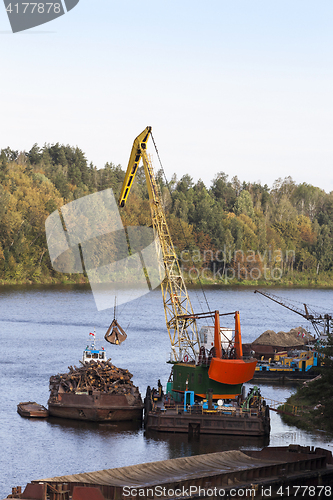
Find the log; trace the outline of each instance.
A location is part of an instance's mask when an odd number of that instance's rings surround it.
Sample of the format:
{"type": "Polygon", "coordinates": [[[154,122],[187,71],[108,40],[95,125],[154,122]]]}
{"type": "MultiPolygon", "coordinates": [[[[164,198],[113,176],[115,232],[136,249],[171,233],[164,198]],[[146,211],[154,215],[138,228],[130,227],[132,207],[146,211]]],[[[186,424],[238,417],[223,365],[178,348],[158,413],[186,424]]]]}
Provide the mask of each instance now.
{"type": "Polygon", "coordinates": [[[97,390],[106,393],[118,393],[140,397],[138,388],[134,386],[131,380],[133,376],[127,369],[122,369],[115,366],[111,363],[111,358],[106,361],[93,361],[84,363],[80,361],[81,367],[71,366],[68,367],[69,373],[58,374],[50,377],[50,382],[49,386],[50,392],[50,399],[57,399],[59,392],[83,392],[93,390],[97,390]]]}

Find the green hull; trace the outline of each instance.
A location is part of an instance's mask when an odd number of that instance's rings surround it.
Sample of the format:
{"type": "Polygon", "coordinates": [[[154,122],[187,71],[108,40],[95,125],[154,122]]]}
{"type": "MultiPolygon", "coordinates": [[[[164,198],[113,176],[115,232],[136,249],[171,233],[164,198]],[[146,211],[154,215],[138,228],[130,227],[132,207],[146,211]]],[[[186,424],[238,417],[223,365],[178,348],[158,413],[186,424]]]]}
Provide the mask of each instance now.
{"type": "Polygon", "coordinates": [[[206,398],[208,394],[208,389],[213,389],[213,399],[233,397],[242,393],[242,384],[230,385],[217,382],[209,378],[208,373],[208,366],[199,366],[183,363],[176,363],[173,367],[173,391],[182,392],[186,390],[193,391],[197,395],[206,398]]]}

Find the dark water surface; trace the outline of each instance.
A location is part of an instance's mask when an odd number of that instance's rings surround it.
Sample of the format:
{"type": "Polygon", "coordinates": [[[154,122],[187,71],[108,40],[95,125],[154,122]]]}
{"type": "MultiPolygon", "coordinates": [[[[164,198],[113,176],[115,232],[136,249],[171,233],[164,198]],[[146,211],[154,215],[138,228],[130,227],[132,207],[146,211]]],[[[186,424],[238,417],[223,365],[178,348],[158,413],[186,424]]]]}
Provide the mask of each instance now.
{"type": "MultiPolygon", "coordinates": [[[[139,426],[128,424],[116,425],[79,422],[59,419],[38,420],[21,418],[16,411],[16,405],[21,401],[34,401],[46,405],[48,397],[48,382],[51,375],[68,371],[68,365],[78,365],[91,331],[96,328],[97,337],[102,339],[113,318],[113,310],[97,311],[90,288],[82,286],[32,286],[28,287],[0,287],[1,354],[0,359],[1,381],[0,430],[1,447],[0,464],[0,498],[6,498],[13,486],[24,485],[32,480],[67,474],[83,472],[230,449],[259,448],[265,445],[282,446],[292,443],[320,446],[333,450],[333,440],[320,431],[311,434],[283,424],[279,415],[271,411],[271,434],[268,444],[261,439],[221,437],[203,437],[190,441],[186,435],[158,434],[146,434],[139,426]]],[[[120,346],[105,345],[108,355],[116,366],[129,369],[144,396],[147,385],[156,386],[158,378],[165,386],[171,367],[166,363],[170,348],[160,290],[156,290],[132,302],[120,306],[117,317],[120,324],[128,334],[127,340],[120,346]]],[[[251,289],[238,288],[218,289],[205,289],[211,310],[217,309],[221,312],[240,311],[243,342],[251,342],[267,329],[288,331],[297,326],[311,327],[309,323],[301,317],[257,294],[251,289]]],[[[269,291],[282,297],[312,305],[319,312],[333,312],[333,290],[278,289],[269,291]]],[[[284,401],[294,389],[290,387],[262,385],[263,397],[284,401]]],[[[194,312],[207,310],[201,290],[190,290],[194,312]]],[[[232,326],[232,317],[227,317],[223,325],[232,326]]]]}

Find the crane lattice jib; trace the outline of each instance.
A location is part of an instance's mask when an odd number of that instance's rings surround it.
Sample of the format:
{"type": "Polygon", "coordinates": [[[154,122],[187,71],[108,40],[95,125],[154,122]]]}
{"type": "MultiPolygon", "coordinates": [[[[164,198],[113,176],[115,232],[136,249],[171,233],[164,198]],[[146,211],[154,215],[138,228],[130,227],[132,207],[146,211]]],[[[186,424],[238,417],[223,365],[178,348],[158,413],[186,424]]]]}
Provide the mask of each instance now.
{"type": "Polygon", "coordinates": [[[307,304],[303,303],[304,311],[285,299],[283,301],[281,298],[267,292],[264,292],[259,290],[255,290],[254,293],[258,293],[264,296],[288,309],[298,314],[311,322],[319,338],[320,332],[317,324],[323,325],[324,329],[324,333],[330,333],[330,323],[333,319],[331,314],[325,314],[315,313],[311,314],[309,313],[307,304]]]}
{"type": "Polygon", "coordinates": [[[186,356],[190,359],[195,360],[196,352],[200,348],[196,322],[194,318],[183,318],[184,315],[193,315],[193,310],[169,231],[161,201],[160,189],[153,171],[152,163],[146,150],[146,146],[152,127],[147,127],[134,141],[128,165],[119,200],[119,206],[124,207],[141,159],[143,162],[150,203],[153,228],[158,237],[160,245],[158,250],[164,265],[164,277],[161,284],[162,295],[165,314],[166,324],[171,344],[171,362],[181,361],[186,356]]]}

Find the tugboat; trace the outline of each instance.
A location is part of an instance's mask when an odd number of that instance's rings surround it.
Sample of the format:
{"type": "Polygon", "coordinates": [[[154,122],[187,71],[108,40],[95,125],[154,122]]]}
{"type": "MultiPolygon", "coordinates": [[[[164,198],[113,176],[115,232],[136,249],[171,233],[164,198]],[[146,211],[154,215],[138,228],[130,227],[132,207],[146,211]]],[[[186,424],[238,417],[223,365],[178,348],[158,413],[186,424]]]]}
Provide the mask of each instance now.
{"type": "Polygon", "coordinates": [[[91,344],[89,346],[89,342],[86,348],[83,352],[82,363],[84,364],[93,361],[106,361],[106,353],[103,346],[99,349],[97,349],[96,344],[96,333],[94,329],[94,333],[89,333],[89,340],[93,339],[92,340],[91,344]]]}
{"type": "Polygon", "coordinates": [[[128,370],[115,367],[110,359],[106,359],[106,353],[103,347],[97,349],[95,332],[89,334],[91,342],[82,353],[81,367],[69,367],[69,374],[59,374],[50,378],[50,396],[48,402],[49,416],[78,420],[101,421],[119,421],[138,420],[142,419],[143,406],[141,396],[138,388],[134,386],[131,380],[132,376],[128,370]]]}

